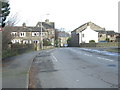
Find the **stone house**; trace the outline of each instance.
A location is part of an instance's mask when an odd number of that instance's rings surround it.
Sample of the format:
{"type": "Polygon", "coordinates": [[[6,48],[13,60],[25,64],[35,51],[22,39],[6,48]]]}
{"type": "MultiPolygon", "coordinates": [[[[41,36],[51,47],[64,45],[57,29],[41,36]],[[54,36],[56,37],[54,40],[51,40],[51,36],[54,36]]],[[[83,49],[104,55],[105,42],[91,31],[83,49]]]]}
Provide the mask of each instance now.
{"type": "Polygon", "coordinates": [[[67,41],[70,36],[70,34],[64,31],[59,31],[58,36],[58,43],[60,47],[68,46],[67,45],[67,41]]]}
{"type": "MultiPolygon", "coordinates": [[[[36,26],[32,27],[33,26],[26,26],[24,22],[23,26],[15,26],[11,28],[13,28],[11,34],[13,37],[14,38],[10,41],[14,44],[14,43],[25,44],[34,44],[39,48],[40,48],[41,38],[41,22],[38,22],[36,26]]],[[[49,39],[49,42],[50,40],[52,46],[54,46],[55,34],[55,27],[54,22],[49,22],[49,20],[44,21],[46,22],[42,22],[42,40],[45,39],[49,39]]]]}
{"type": "Polygon", "coordinates": [[[113,31],[106,31],[106,36],[109,40],[109,42],[115,42],[116,40],[116,38],[119,34],[113,31]]]}

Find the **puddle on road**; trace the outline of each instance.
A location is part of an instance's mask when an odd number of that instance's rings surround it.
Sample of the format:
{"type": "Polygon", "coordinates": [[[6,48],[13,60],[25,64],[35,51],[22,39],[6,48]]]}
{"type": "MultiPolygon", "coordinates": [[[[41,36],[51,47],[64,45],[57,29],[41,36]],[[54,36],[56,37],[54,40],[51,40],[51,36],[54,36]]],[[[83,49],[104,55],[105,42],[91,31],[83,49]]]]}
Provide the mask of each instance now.
{"type": "Polygon", "coordinates": [[[106,66],[110,67],[116,67],[116,65],[114,64],[110,64],[106,66]]]}

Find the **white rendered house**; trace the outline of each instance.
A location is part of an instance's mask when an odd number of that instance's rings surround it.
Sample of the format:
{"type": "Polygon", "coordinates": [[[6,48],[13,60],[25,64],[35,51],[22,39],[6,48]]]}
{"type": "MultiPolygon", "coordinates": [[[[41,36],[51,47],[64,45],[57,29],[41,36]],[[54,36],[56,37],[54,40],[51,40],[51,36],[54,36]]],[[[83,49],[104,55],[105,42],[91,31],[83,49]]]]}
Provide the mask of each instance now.
{"type": "Polygon", "coordinates": [[[106,39],[106,32],[105,28],[103,28],[91,22],[88,22],[80,26],[71,32],[71,35],[72,39],[71,40],[72,46],[78,46],[82,43],[89,43],[89,41],[93,40],[97,43],[100,41],[105,41],[106,39]]]}
{"type": "Polygon", "coordinates": [[[97,44],[98,40],[98,32],[94,30],[91,29],[90,26],[87,26],[87,28],[79,32],[79,44],[82,43],[89,43],[90,40],[94,40],[97,44]]]}

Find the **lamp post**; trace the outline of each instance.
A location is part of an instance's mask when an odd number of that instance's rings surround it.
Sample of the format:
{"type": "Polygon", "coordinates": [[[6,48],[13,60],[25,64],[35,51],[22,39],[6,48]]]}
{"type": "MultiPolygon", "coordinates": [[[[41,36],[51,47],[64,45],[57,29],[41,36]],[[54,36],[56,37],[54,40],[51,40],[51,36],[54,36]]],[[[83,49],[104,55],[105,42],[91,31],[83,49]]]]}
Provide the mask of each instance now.
{"type": "MultiPolygon", "coordinates": [[[[40,23],[40,26],[41,28],[40,28],[40,32],[41,32],[41,49],[43,49],[43,38],[42,38],[42,33],[43,31],[42,31],[42,17],[41,17],[41,23],[40,23]]],[[[45,14],[45,15],[49,15],[49,14],[45,14]]],[[[42,16],[43,16],[43,15],[42,16]]]]}

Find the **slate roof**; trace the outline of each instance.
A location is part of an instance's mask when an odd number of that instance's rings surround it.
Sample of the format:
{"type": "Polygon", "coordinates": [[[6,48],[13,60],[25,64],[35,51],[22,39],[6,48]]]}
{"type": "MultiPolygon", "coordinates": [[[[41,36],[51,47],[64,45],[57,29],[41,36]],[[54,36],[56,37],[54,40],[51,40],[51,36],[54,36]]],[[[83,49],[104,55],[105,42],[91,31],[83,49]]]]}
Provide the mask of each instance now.
{"type": "Polygon", "coordinates": [[[89,25],[91,29],[97,31],[105,31],[105,29],[97,25],[92,22],[88,22],[84,24],[75,29],[73,32],[80,32],[84,30],[85,30],[89,25]]]}
{"type": "Polygon", "coordinates": [[[70,34],[65,32],[66,31],[59,31],[58,37],[70,37],[70,34]]]}
{"type": "Polygon", "coordinates": [[[108,35],[112,35],[116,33],[113,31],[106,31],[108,35]]]}
{"type": "Polygon", "coordinates": [[[103,34],[107,34],[107,32],[103,30],[95,30],[95,31],[100,33],[103,34]]]}
{"type": "MultiPolygon", "coordinates": [[[[42,22],[42,26],[47,29],[54,29],[55,28],[54,23],[55,22],[42,22]]],[[[36,26],[36,27],[40,26],[39,27],[41,26],[41,22],[38,22],[36,26]]]]}
{"type": "MultiPolygon", "coordinates": [[[[16,26],[12,27],[11,27],[13,32],[19,31],[22,32],[40,32],[41,30],[41,28],[39,27],[24,27],[20,26],[22,27],[16,26]]],[[[42,29],[43,32],[47,30],[43,28],[42,29]]]]}
{"type": "MultiPolygon", "coordinates": [[[[36,26],[25,26],[27,27],[20,26],[14,26],[10,28],[13,28],[12,31],[16,31],[27,32],[40,32],[41,30],[41,22],[38,22],[36,26]]],[[[45,32],[47,28],[48,29],[54,29],[54,22],[42,22],[42,31],[45,32]]]]}

